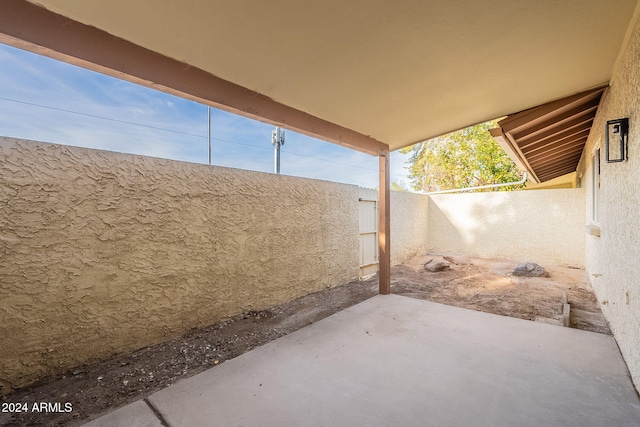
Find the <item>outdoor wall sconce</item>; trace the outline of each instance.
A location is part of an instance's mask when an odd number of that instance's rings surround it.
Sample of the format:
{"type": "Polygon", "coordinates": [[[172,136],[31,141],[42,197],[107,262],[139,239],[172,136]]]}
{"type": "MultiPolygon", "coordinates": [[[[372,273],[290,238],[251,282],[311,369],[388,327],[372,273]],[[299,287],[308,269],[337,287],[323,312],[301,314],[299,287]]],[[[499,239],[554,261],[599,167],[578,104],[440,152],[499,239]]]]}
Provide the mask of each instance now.
{"type": "Polygon", "coordinates": [[[628,138],[628,118],[607,121],[606,138],[606,159],[607,163],[621,162],[627,160],[628,156],[627,140],[628,138]]]}

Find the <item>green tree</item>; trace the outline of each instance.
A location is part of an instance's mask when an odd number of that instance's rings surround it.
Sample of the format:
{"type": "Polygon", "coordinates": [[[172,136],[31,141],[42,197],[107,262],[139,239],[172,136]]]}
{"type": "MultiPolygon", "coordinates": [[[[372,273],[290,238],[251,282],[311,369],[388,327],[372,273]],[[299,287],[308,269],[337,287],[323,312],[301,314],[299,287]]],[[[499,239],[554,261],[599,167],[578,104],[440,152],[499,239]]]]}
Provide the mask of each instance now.
{"type": "MultiPolygon", "coordinates": [[[[480,186],[492,184],[512,182],[521,180],[518,168],[492,137],[487,130],[497,126],[495,120],[473,126],[405,148],[402,152],[412,154],[409,162],[409,173],[414,190],[435,191],[480,186]]],[[[512,190],[523,186],[510,186],[498,188],[503,191],[512,190]]]]}
{"type": "Polygon", "coordinates": [[[409,192],[409,190],[404,183],[400,182],[396,180],[393,180],[391,183],[391,188],[389,188],[393,191],[402,192],[409,192]]]}

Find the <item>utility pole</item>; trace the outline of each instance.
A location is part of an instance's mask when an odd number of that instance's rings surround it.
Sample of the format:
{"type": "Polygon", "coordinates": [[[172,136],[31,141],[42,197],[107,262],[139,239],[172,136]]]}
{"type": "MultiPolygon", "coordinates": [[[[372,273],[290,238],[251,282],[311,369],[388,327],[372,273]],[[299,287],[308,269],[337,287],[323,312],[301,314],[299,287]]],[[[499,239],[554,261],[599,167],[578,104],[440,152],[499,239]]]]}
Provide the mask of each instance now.
{"type": "Polygon", "coordinates": [[[211,115],[210,106],[208,106],[208,155],[208,164],[211,165],[211,115]]]}
{"type": "Polygon", "coordinates": [[[274,173],[280,174],[280,148],[285,142],[285,133],[284,129],[277,127],[272,131],[272,143],[274,146],[274,173]]]}

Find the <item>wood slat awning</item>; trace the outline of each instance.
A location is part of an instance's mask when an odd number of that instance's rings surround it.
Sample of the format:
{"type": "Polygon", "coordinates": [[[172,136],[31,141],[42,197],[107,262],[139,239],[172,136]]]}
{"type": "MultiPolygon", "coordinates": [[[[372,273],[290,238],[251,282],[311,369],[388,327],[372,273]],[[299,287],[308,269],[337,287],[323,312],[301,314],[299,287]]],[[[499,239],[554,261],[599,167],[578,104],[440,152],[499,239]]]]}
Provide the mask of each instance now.
{"type": "Polygon", "coordinates": [[[604,86],[510,115],[498,122],[499,127],[490,130],[492,135],[518,165],[524,170],[528,171],[532,179],[537,182],[545,182],[576,170],[603,94],[607,87],[604,86]]]}

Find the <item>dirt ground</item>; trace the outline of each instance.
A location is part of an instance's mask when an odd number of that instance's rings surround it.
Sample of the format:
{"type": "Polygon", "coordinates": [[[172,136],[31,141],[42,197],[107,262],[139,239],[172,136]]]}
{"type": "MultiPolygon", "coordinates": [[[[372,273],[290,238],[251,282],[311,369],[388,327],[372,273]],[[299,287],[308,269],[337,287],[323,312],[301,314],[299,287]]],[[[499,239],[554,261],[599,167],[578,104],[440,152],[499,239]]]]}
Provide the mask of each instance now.
{"type": "MultiPolygon", "coordinates": [[[[194,330],[178,338],[97,364],[76,369],[50,382],[18,391],[2,398],[2,402],[25,402],[30,406],[35,402],[72,403],[73,412],[45,413],[0,414],[0,425],[15,426],[44,426],[77,425],[112,409],[140,399],[177,381],[204,371],[250,350],[376,295],[378,287],[377,278],[373,278],[322,291],[264,311],[244,313],[207,328],[194,330]]],[[[429,259],[442,260],[440,256],[417,256],[405,263],[392,268],[392,293],[491,313],[547,323],[561,324],[562,312],[561,295],[566,292],[571,308],[571,327],[602,333],[610,334],[594,295],[583,270],[544,265],[551,275],[546,278],[523,278],[508,275],[517,263],[464,257],[447,257],[453,262],[448,270],[431,274],[422,267],[429,259]]]]}
{"type": "Polygon", "coordinates": [[[454,256],[446,259],[454,261],[449,270],[436,273],[427,272],[423,266],[429,259],[440,260],[444,258],[436,256],[416,256],[404,264],[392,268],[392,293],[433,301],[444,304],[528,320],[562,325],[562,297],[564,291],[571,306],[570,326],[574,328],[611,335],[592,288],[588,282],[584,270],[572,268],[544,265],[550,277],[517,277],[510,274],[513,269],[519,263],[513,262],[454,256]]]}

